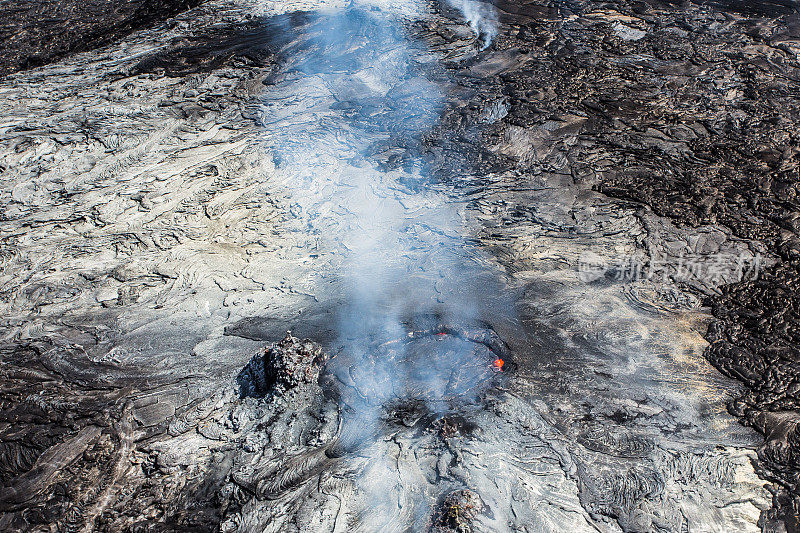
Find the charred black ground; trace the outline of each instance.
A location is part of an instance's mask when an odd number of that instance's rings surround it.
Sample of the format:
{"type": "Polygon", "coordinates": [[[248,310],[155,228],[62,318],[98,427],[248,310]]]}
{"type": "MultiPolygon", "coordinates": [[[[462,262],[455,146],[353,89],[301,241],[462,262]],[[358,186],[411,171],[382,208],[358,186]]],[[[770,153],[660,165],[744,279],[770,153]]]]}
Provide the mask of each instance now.
{"type": "Polygon", "coordinates": [[[109,43],[145,26],[164,21],[177,14],[200,4],[203,0],[91,0],[87,1],[59,0],[33,0],[18,2],[6,2],[0,9],[2,19],[0,29],[0,76],[49,63],[68,54],[90,50],[109,43]]]}

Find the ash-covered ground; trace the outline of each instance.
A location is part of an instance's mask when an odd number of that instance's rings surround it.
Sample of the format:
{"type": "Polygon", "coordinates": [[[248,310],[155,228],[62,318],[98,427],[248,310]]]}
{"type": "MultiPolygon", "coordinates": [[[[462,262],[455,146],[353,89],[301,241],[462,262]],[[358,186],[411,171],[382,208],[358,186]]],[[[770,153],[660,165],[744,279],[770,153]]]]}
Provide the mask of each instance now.
{"type": "Polygon", "coordinates": [[[0,79],[0,233],[3,291],[0,325],[0,530],[46,531],[797,531],[796,240],[798,13],[791,2],[525,1],[474,2],[213,0],[112,44],[0,79]]]}

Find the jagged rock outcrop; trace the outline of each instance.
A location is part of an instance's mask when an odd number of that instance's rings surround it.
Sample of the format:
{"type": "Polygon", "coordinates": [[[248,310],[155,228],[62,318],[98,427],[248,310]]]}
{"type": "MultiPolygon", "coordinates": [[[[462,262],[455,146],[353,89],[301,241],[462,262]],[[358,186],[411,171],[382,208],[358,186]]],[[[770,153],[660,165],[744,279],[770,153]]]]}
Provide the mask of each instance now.
{"type": "Polygon", "coordinates": [[[237,377],[237,383],[240,388],[240,394],[244,397],[250,396],[261,397],[273,392],[278,394],[304,383],[313,383],[317,381],[320,369],[326,357],[321,348],[308,340],[301,341],[287,333],[286,337],[281,341],[266,348],[263,354],[255,356],[240,373],[237,377]]]}

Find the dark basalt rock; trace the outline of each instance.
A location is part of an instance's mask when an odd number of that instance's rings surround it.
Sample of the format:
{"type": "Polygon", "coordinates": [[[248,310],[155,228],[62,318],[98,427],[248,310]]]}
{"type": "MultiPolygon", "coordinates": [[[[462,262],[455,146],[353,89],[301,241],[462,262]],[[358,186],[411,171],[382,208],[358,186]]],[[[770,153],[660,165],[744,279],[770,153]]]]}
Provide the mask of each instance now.
{"type": "Polygon", "coordinates": [[[104,383],[96,377],[87,380],[81,363],[69,364],[66,358],[59,360],[59,347],[30,345],[0,348],[0,529],[4,531],[31,531],[45,523],[65,531],[94,527],[108,490],[116,484],[133,451],[133,441],[148,437],[150,429],[169,418],[169,413],[184,406],[185,389],[162,382],[155,376],[107,365],[102,368],[110,379],[104,383]]]}
{"type": "Polygon", "coordinates": [[[484,504],[476,493],[468,489],[453,491],[443,499],[433,518],[433,523],[430,529],[431,533],[444,533],[448,532],[469,533],[473,531],[473,522],[478,514],[484,510],[484,504]]]}
{"type": "Polygon", "coordinates": [[[302,384],[316,383],[322,365],[327,357],[321,347],[309,340],[299,340],[288,333],[284,339],[266,348],[262,354],[256,355],[240,373],[237,377],[241,397],[263,397],[272,392],[282,392],[302,384]]]}
{"type": "MultiPolygon", "coordinates": [[[[727,227],[737,237],[765,244],[777,265],[705,297],[717,319],[709,328],[707,357],[720,371],[746,384],[748,391],[730,405],[731,411],[766,435],[767,442],[759,455],[771,474],[794,498],[776,497],[776,502],[792,501],[790,513],[797,514],[800,492],[795,434],[789,423],[767,424],[777,416],[792,419],[800,405],[800,245],[799,234],[800,140],[797,136],[799,65],[784,43],[797,37],[798,12],[796,3],[707,2],[699,6],[620,1],[607,4],[617,12],[635,17],[646,34],[634,41],[613,36],[610,23],[563,25],[545,47],[540,42],[555,29],[547,22],[533,22],[514,29],[503,47],[523,46],[539,59],[529,69],[503,76],[503,90],[510,104],[505,124],[531,127],[569,112],[585,117],[580,146],[569,150],[568,160],[594,160],[573,179],[590,180],[595,189],[607,195],[646,204],[657,214],[687,226],[715,224],[727,227]],[[721,25],[712,33],[697,25],[704,19],[721,25]],[[765,55],[750,55],[754,47],[765,47],[765,55]]],[[[575,12],[586,12],[587,5],[574,5],[575,12]]]]}
{"type": "MultiPolygon", "coordinates": [[[[798,395],[796,221],[798,63],[789,42],[797,38],[798,17],[784,3],[617,1],[531,1],[524,3],[499,1],[504,31],[488,51],[491,61],[473,61],[474,42],[459,50],[448,31],[426,22],[413,29],[428,43],[466,59],[418,66],[420,77],[454,83],[440,122],[420,140],[391,130],[392,121],[413,109],[413,99],[401,92],[397,110],[381,102],[340,102],[356,124],[389,132],[390,140],[375,145],[367,155],[388,168],[424,163],[443,180],[466,189],[491,172],[532,176],[528,188],[546,175],[639,203],[686,225],[717,223],[729,227],[737,237],[762,241],[781,262],[760,278],[732,286],[710,299],[718,319],[709,331],[711,362],[750,388],[731,409],[767,437],[760,457],[770,476],[784,486],[775,499],[784,514],[798,488],[796,412],[798,395]],[[627,29],[616,26],[615,12],[635,19],[627,29]]],[[[491,331],[442,328],[413,334],[406,345],[414,354],[384,345],[376,361],[338,359],[327,376],[342,386],[341,404],[329,401],[317,381],[324,356],[317,345],[289,337],[255,356],[239,375],[239,393],[199,398],[189,404],[172,386],[151,384],[141,377],[123,382],[105,365],[68,369],[30,348],[3,359],[0,384],[3,430],[0,450],[1,530],[30,529],[41,523],[67,529],[96,525],[98,530],[213,530],[228,509],[254,498],[271,501],[307,485],[331,464],[359,449],[386,425],[392,433],[417,431],[421,422],[438,416],[428,429],[438,434],[437,447],[472,433],[468,424],[447,410],[451,404],[473,399],[503,377],[489,366],[507,350],[491,331]],[[386,370],[401,370],[421,385],[411,390],[394,391],[386,370]],[[189,472],[189,453],[204,452],[202,474],[189,472]],[[446,353],[429,365],[416,356],[428,352],[446,353]],[[103,511],[106,493],[120,499],[103,511]],[[442,409],[434,413],[419,407],[424,403],[442,409]],[[221,490],[230,472],[231,493],[221,490]],[[378,408],[365,410],[367,396],[378,408]],[[175,441],[157,442],[165,432],[175,441]],[[193,438],[203,446],[184,446],[193,438]]],[[[659,472],[633,467],[626,460],[650,456],[656,446],[633,430],[586,422],[575,439],[583,448],[610,458],[597,472],[578,471],[582,504],[597,520],[615,519],[625,531],[652,531],[656,525],[634,520],[641,502],[658,498],[667,482],[659,472]]],[[[260,65],[273,60],[263,31],[243,23],[242,33],[224,39],[227,27],[150,54],[133,66],[131,72],[185,76],[242,61],[260,65]]],[[[462,490],[445,498],[433,524],[446,530],[467,531],[478,507],[475,494],[462,490]]],[[[50,38],[42,60],[22,47],[26,59],[2,58],[17,68],[99,43],[134,24],[104,27],[103,37],[50,38]]],[[[544,226],[540,212],[522,201],[496,213],[497,226],[528,221],[544,226]]],[[[524,408],[504,413],[517,429],[534,420],[524,408]]],[[[627,412],[615,411],[607,419],[620,426],[634,419],[627,412]]],[[[75,32],[87,30],[78,16],[75,32]]],[[[64,29],[56,24],[47,36],[64,29]]]]}
{"type": "MultiPolygon", "coordinates": [[[[465,93],[462,101],[445,108],[440,124],[417,145],[392,140],[374,150],[376,154],[394,152],[386,166],[401,167],[422,156],[442,181],[480,187],[477,177],[502,169],[542,176],[570,175],[572,182],[616,198],[643,204],[685,228],[713,224],[728,228],[733,236],[753,243],[751,250],[766,250],[775,264],[720,290],[700,292],[717,319],[709,328],[707,359],[723,373],[744,383],[748,390],[729,406],[732,412],[768,438],[761,452],[762,468],[782,486],[775,500],[788,524],[795,523],[800,503],[800,466],[794,433],[788,424],[764,424],[778,413],[796,413],[800,405],[800,184],[800,140],[795,129],[800,117],[800,65],[789,44],[798,38],[798,3],[722,1],[675,2],[618,0],[607,2],[525,2],[497,2],[505,27],[486,54],[492,58],[490,68],[469,59],[448,64],[465,93]],[[574,145],[560,141],[567,135],[577,135],[574,145]],[[527,150],[504,149],[522,143],[527,150]]],[[[527,220],[538,222],[528,206],[517,206],[506,214],[509,224],[527,220]]],[[[434,43],[447,40],[443,34],[425,37],[434,43]]]]}
{"type": "MultiPolygon", "coordinates": [[[[610,132],[610,121],[623,120],[631,126],[627,138],[616,134],[608,151],[627,163],[619,170],[598,172],[597,190],[611,196],[635,200],[649,205],[658,214],[692,226],[713,223],[726,226],[738,237],[763,242],[779,261],[777,266],[761,273],[760,277],[724,287],[721,294],[707,298],[718,320],[710,326],[707,337],[711,343],[706,356],[722,372],[743,382],[749,390],[731,405],[731,411],[769,438],[760,455],[777,480],[797,497],[799,492],[795,443],[792,431],[779,439],[760,421],[800,406],[800,338],[797,289],[800,278],[796,219],[800,210],[796,193],[798,182],[798,137],[792,132],[796,121],[798,75],[790,63],[748,60],[738,52],[739,46],[725,38],[725,45],[707,43],[701,38],[682,53],[679,36],[670,44],[671,56],[664,56],[665,49],[651,51],[657,57],[673,62],[694,57],[705,47],[735,78],[731,88],[741,95],[717,108],[709,85],[693,85],[691,104],[686,92],[677,100],[700,111],[686,139],[664,138],[665,143],[642,143],[648,130],[662,129],[670,122],[663,113],[672,113],[653,100],[640,101],[637,113],[627,112],[619,99],[605,96],[583,106],[596,116],[595,125],[607,124],[596,133],[610,132]],[[688,151],[671,149],[676,141],[685,143],[688,151]]],[[[760,35],[760,27],[772,27],[775,50],[780,50],[780,35],[791,31],[797,14],[786,9],[768,15],[760,10],[758,17],[773,16],[768,22],[754,17],[738,22],[739,31],[730,31],[730,35],[760,35]]],[[[753,16],[752,8],[741,11],[753,16]]]]}
{"type": "Polygon", "coordinates": [[[135,30],[166,19],[200,4],[203,0],[90,0],[86,1],[64,0],[27,0],[4,3],[0,10],[0,76],[47,63],[71,53],[91,50],[121,37],[135,30]]]}
{"type": "Polygon", "coordinates": [[[798,331],[798,305],[797,282],[800,278],[796,260],[788,258],[772,269],[763,273],[760,279],[748,281],[725,287],[720,295],[709,298],[716,320],[710,325],[707,336],[711,344],[707,351],[707,358],[722,372],[743,382],[748,390],[730,404],[730,411],[765,435],[766,441],[758,453],[767,470],[766,474],[781,484],[793,496],[788,499],[779,494],[776,500],[781,502],[795,518],[800,507],[800,440],[797,436],[795,426],[800,406],[800,349],[798,331]]]}

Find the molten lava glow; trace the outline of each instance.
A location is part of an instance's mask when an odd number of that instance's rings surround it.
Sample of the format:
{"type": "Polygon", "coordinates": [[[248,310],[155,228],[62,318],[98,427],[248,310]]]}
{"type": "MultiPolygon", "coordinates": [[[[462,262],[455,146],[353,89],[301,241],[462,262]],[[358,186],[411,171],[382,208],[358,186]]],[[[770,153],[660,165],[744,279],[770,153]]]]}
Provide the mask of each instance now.
{"type": "Polygon", "coordinates": [[[497,370],[498,371],[502,371],[502,368],[504,364],[504,362],[502,359],[498,358],[492,364],[493,369],[497,370]]]}

